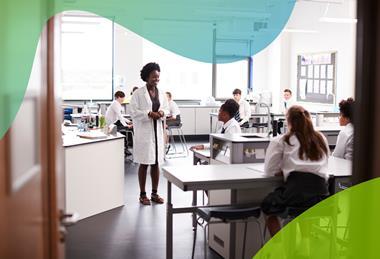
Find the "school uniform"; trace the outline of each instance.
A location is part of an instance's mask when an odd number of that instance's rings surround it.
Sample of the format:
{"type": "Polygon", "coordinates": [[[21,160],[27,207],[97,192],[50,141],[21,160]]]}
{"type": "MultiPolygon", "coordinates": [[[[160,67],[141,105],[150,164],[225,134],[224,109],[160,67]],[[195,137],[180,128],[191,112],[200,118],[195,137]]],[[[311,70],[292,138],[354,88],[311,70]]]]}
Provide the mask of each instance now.
{"type": "MultiPolygon", "coordinates": [[[[285,211],[286,207],[294,207],[307,208],[312,206],[327,197],[328,193],[328,188],[327,184],[328,176],[328,156],[324,155],[319,161],[312,161],[308,159],[301,159],[298,154],[300,146],[300,143],[295,135],[291,136],[289,140],[290,146],[284,141],[285,135],[273,139],[270,143],[267,150],[265,160],[265,173],[269,175],[275,175],[276,173],[283,172],[284,181],[284,185],[276,189],[263,200],[261,207],[264,213],[269,214],[277,214],[285,211]]],[[[324,140],[326,147],[328,147],[326,138],[321,134],[324,140]]]]}
{"type": "MultiPolygon", "coordinates": [[[[241,133],[241,128],[239,124],[235,119],[236,118],[231,118],[231,119],[224,124],[223,124],[217,129],[216,133],[223,134],[230,134],[241,133]]],[[[204,144],[204,148],[207,149],[211,148],[210,147],[210,143],[206,143],[208,144],[204,144]]]]}
{"type": "Polygon", "coordinates": [[[239,123],[240,126],[245,127],[249,127],[249,120],[251,116],[251,108],[249,104],[246,100],[242,99],[240,99],[239,104],[239,109],[237,113],[236,115],[235,113],[235,118],[239,123]]]}
{"type": "Polygon", "coordinates": [[[176,119],[166,120],[167,127],[168,126],[179,126],[181,122],[180,111],[178,105],[172,100],[171,99],[168,103],[169,111],[168,117],[173,118],[173,117],[176,119]]]}
{"type": "Polygon", "coordinates": [[[350,123],[345,126],[343,130],[341,130],[338,136],[336,146],[332,154],[333,156],[349,160],[352,160],[353,154],[353,146],[354,128],[352,123],[350,123]]]}

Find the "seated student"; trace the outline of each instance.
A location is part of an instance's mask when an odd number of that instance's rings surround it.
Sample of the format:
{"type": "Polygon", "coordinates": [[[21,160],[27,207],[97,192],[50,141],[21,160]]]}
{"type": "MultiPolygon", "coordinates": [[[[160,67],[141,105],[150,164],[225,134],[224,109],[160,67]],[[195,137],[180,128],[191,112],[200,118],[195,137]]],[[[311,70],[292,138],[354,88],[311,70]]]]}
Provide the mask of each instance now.
{"type": "Polygon", "coordinates": [[[341,130],[338,136],[336,146],[332,154],[333,156],[343,158],[348,160],[352,160],[353,152],[353,142],[354,132],[353,119],[354,101],[351,97],[346,100],[342,100],[339,104],[339,108],[340,112],[339,122],[341,126],[345,126],[343,130],[341,130]]]}
{"type": "Polygon", "coordinates": [[[272,236],[276,234],[280,229],[280,223],[277,215],[283,213],[288,206],[292,207],[309,208],[325,198],[328,194],[328,188],[327,184],[328,176],[328,146],[327,141],[324,135],[314,130],[309,112],[302,107],[294,105],[288,109],[287,116],[288,130],[287,134],[274,138],[270,143],[266,153],[265,162],[265,173],[271,175],[282,175],[284,178],[284,185],[276,189],[265,198],[261,205],[262,210],[267,216],[267,224],[269,231],[272,236]]]}
{"type": "Polygon", "coordinates": [[[172,95],[170,92],[166,92],[166,96],[168,100],[169,108],[169,113],[167,117],[166,118],[166,125],[169,126],[179,126],[181,122],[180,113],[180,111],[177,104],[172,100],[172,95]]]}
{"type": "Polygon", "coordinates": [[[249,127],[249,120],[251,116],[251,108],[248,102],[245,100],[241,98],[241,90],[239,89],[235,89],[233,92],[233,97],[235,101],[239,104],[239,109],[237,113],[235,115],[235,119],[240,123],[238,124],[242,127],[249,127]]]}
{"type": "MultiPolygon", "coordinates": [[[[239,105],[237,103],[234,99],[229,99],[219,108],[218,120],[224,123],[223,124],[217,131],[217,133],[227,133],[225,134],[241,133],[241,129],[239,123],[235,120],[234,116],[238,110],[239,109],[239,105]]],[[[210,148],[210,143],[206,144],[205,144],[193,146],[189,149],[201,150],[210,148]]]]}
{"type": "MultiPolygon", "coordinates": [[[[106,121],[107,125],[112,125],[112,124],[116,125],[118,131],[126,129],[132,129],[133,127],[131,121],[123,117],[122,112],[121,114],[122,108],[121,104],[124,102],[125,95],[124,92],[120,91],[116,91],[114,95],[115,99],[107,109],[105,116],[106,121]]],[[[125,139],[125,145],[127,148],[128,144],[128,140],[126,139],[125,139]]],[[[126,149],[125,151],[127,155],[130,155],[130,152],[126,149]]]]}
{"type": "MultiPolygon", "coordinates": [[[[295,102],[292,96],[292,91],[289,89],[284,89],[283,94],[283,99],[281,107],[283,114],[286,114],[288,109],[292,106],[295,105],[295,102]]],[[[282,134],[281,129],[284,126],[283,119],[280,119],[278,123],[278,133],[281,134],[282,134]]]]}

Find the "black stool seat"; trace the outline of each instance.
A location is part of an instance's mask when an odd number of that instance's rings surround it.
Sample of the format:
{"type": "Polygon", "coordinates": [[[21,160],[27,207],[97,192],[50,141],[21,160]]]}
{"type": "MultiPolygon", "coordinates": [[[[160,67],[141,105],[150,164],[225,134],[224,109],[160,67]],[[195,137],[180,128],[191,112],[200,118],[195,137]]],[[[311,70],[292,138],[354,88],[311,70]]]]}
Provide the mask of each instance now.
{"type": "Polygon", "coordinates": [[[259,218],[260,216],[261,211],[260,207],[246,207],[231,206],[227,207],[220,207],[202,208],[198,208],[197,210],[197,214],[206,221],[209,222],[211,218],[215,218],[220,219],[225,221],[228,220],[235,220],[246,219],[250,217],[252,217],[259,218]]]}
{"type": "Polygon", "coordinates": [[[168,125],[168,128],[173,129],[181,128],[182,127],[182,123],[178,124],[180,125],[168,125]]]}

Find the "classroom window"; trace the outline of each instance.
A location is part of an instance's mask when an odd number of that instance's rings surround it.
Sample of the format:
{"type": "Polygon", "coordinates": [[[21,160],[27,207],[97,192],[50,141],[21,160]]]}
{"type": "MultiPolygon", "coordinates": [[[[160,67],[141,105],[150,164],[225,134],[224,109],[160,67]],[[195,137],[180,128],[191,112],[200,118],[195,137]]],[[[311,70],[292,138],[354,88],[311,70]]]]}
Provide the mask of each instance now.
{"type": "Polygon", "coordinates": [[[174,99],[189,100],[197,100],[212,95],[212,64],[196,61],[179,55],[169,51],[147,40],[143,40],[143,63],[145,64],[153,61],[158,63],[161,69],[160,82],[159,88],[165,91],[170,91],[172,94],[174,99]]]}
{"type": "Polygon", "coordinates": [[[113,84],[113,21],[105,18],[89,14],[81,13],[73,13],[69,12],[62,15],[61,32],[61,74],[62,96],[64,100],[112,100],[113,84]]]}
{"type": "Polygon", "coordinates": [[[242,95],[246,94],[248,88],[249,70],[249,58],[241,60],[230,63],[218,64],[216,66],[216,98],[220,98],[223,99],[227,98],[231,98],[233,90],[237,88],[242,91],[242,95]]]}

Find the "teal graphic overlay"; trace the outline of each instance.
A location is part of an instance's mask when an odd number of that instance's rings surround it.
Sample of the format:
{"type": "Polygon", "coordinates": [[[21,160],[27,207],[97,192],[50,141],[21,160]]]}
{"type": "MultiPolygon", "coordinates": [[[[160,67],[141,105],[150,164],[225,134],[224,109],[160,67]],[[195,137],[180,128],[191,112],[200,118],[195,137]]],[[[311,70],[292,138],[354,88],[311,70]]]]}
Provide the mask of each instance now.
{"type": "Polygon", "coordinates": [[[113,20],[117,23],[145,38],[175,53],[198,61],[219,63],[240,60],[253,55],[267,46],[279,35],[289,18],[296,0],[168,0],[164,1],[156,0],[9,0],[1,0],[0,5],[0,121],[0,139],[10,126],[21,104],[27,86],[40,33],[49,18],[64,11],[73,10],[90,12],[113,20]]]}

